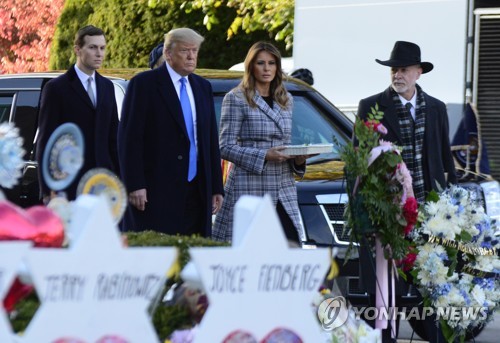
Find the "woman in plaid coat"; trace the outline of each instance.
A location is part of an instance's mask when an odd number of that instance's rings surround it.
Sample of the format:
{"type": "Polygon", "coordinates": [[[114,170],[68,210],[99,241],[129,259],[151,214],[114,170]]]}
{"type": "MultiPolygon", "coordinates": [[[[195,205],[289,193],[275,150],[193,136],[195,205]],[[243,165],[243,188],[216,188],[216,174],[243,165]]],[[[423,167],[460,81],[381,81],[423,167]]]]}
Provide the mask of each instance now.
{"type": "Polygon", "coordinates": [[[299,238],[300,221],[294,173],[303,176],[305,169],[307,156],[289,156],[280,151],[291,142],[293,98],[286,90],[283,83],[283,74],[281,68],[281,56],[276,47],[266,42],[258,42],[251,47],[245,59],[245,74],[239,86],[227,93],[223,101],[220,125],[220,143],[221,157],[233,163],[225,185],[225,198],[221,209],[216,218],[212,233],[212,239],[222,241],[232,241],[233,210],[236,202],[243,195],[263,196],[268,193],[275,204],[286,234],[289,239],[298,242],[299,238]]]}

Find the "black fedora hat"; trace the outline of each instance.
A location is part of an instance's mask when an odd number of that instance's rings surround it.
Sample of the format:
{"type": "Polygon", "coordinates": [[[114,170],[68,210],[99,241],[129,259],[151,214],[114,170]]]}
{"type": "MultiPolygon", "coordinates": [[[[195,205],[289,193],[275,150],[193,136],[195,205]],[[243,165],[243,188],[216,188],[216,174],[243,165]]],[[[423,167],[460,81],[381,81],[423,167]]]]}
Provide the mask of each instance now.
{"type": "Polygon", "coordinates": [[[422,62],[420,49],[418,45],[414,43],[403,41],[397,41],[395,44],[390,56],[390,60],[383,61],[375,59],[377,63],[385,66],[396,67],[404,67],[412,65],[420,65],[422,69],[422,73],[427,73],[433,69],[433,64],[429,62],[422,62]]]}

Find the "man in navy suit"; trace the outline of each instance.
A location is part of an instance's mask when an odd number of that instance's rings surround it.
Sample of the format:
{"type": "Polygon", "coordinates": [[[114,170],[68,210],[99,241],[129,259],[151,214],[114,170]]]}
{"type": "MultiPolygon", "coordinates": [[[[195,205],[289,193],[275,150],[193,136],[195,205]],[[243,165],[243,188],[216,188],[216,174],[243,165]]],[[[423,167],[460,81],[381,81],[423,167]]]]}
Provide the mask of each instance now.
{"type": "Polygon", "coordinates": [[[136,75],[129,83],[124,101],[118,136],[119,155],[122,177],[129,194],[129,212],[125,218],[124,225],[125,230],[153,230],[171,234],[196,234],[211,237],[211,216],[220,209],[223,199],[223,188],[217,126],[211,85],[208,81],[194,73],[197,63],[197,55],[204,38],[189,28],[179,28],[171,31],[165,35],[163,54],[166,60],[162,66],[136,75]]]}
{"type": "MultiPolygon", "coordinates": [[[[104,33],[100,28],[89,25],[80,29],[75,36],[74,49],[76,56],[76,63],[64,74],[48,82],[43,88],[41,98],[39,121],[39,134],[37,142],[37,161],[41,167],[44,149],[53,131],[59,126],[68,122],[76,124],[83,133],[85,149],[83,165],[74,181],[68,187],[65,191],[69,201],[75,198],[78,183],[82,175],[89,170],[96,167],[106,168],[119,175],[117,147],[118,114],[113,83],[99,74],[96,70],[101,67],[105,56],[106,41],[104,33]]],[[[39,180],[42,193],[45,203],[49,200],[52,192],[45,183],[44,178],[39,174],[39,180]]]]}
{"type": "MultiPolygon", "coordinates": [[[[426,194],[430,191],[444,189],[449,185],[457,183],[453,157],[451,151],[449,139],[449,127],[446,106],[443,102],[425,93],[420,86],[416,83],[422,74],[429,72],[433,69],[433,63],[421,61],[421,53],[418,45],[410,42],[402,41],[396,41],[389,60],[384,61],[376,60],[379,64],[390,67],[391,85],[384,91],[369,97],[360,101],[357,113],[360,119],[365,120],[371,108],[378,104],[379,110],[385,113],[381,122],[389,132],[381,138],[402,147],[402,157],[412,176],[412,183],[415,197],[420,204],[424,202],[426,194]]],[[[375,263],[369,242],[361,242],[360,253],[360,275],[362,279],[362,285],[373,301],[376,287],[375,263]]],[[[433,317],[419,324],[423,326],[431,342],[443,342],[442,333],[436,329],[436,324],[433,317]]],[[[384,343],[392,341],[396,328],[383,329],[382,335],[384,343]]],[[[405,288],[401,283],[396,286],[396,295],[400,295],[405,288]]]]}

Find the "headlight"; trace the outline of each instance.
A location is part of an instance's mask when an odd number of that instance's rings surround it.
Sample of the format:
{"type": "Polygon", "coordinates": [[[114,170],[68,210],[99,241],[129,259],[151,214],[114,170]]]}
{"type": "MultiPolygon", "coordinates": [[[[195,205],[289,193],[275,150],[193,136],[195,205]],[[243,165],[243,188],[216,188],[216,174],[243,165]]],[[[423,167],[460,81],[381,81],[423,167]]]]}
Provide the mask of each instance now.
{"type": "Polygon", "coordinates": [[[495,181],[488,181],[480,184],[483,190],[485,206],[486,206],[486,213],[493,219],[500,220],[500,186],[499,182],[495,181]]]}

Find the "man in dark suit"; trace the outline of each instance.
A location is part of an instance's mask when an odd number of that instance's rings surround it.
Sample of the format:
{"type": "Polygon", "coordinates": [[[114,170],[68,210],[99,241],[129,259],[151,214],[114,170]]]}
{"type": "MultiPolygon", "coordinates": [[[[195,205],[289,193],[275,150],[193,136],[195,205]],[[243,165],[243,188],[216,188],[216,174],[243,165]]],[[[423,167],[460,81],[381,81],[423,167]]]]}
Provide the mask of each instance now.
{"type": "Polygon", "coordinates": [[[130,80],[124,102],[118,137],[119,155],[122,177],[129,194],[129,212],[125,218],[125,230],[154,230],[170,234],[198,234],[211,237],[211,216],[220,209],[223,199],[223,188],[217,126],[211,85],[207,80],[193,73],[197,64],[197,54],[204,38],[189,28],[179,28],[166,33],[163,51],[166,62],[162,66],[139,74],[130,80]]]}
{"type": "MultiPolygon", "coordinates": [[[[421,75],[431,71],[434,67],[431,63],[421,61],[420,47],[412,42],[396,41],[389,60],[383,61],[376,59],[376,63],[391,67],[391,85],[384,91],[364,99],[360,101],[357,113],[360,119],[366,120],[371,107],[377,104],[380,111],[384,113],[381,123],[387,128],[388,133],[382,137],[386,141],[391,141],[402,148],[402,157],[412,176],[412,181],[415,198],[422,204],[428,191],[444,189],[449,185],[457,182],[452,154],[450,149],[448,116],[445,104],[441,101],[426,94],[416,82],[421,75]]],[[[376,279],[374,268],[375,264],[369,243],[363,242],[360,248],[360,272],[365,290],[374,298],[376,279]]],[[[429,335],[430,342],[438,342],[443,339],[441,333],[436,331],[436,323],[431,319],[423,323],[429,335]]],[[[384,342],[391,341],[390,328],[382,331],[384,342]]],[[[401,295],[400,291],[406,288],[400,283],[396,289],[396,295],[401,295]]]]}
{"type": "MultiPolygon", "coordinates": [[[[74,44],[74,51],[76,55],[76,63],[64,74],[48,82],[42,90],[39,119],[39,135],[37,141],[37,160],[40,166],[42,165],[43,153],[50,136],[57,127],[68,122],[76,124],[82,132],[84,139],[84,158],[83,165],[75,179],[65,191],[69,201],[75,198],[78,183],[82,175],[89,170],[96,167],[106,168],[119,175],[117,147],[118,114],[113,83],[99,74],[96,70],[101,67],[105,56],[106,41],[104,32],[98,28],[90,25],[82,28],[76,34],[74,44]]],[[[39,180],[44,201],[47,202],[51,196],[51,191],[45,182],[41,174],[39,180]]],[[[39,168],[40,173],[43,168],[39,168]]]]}

